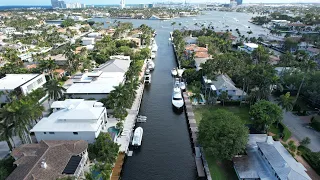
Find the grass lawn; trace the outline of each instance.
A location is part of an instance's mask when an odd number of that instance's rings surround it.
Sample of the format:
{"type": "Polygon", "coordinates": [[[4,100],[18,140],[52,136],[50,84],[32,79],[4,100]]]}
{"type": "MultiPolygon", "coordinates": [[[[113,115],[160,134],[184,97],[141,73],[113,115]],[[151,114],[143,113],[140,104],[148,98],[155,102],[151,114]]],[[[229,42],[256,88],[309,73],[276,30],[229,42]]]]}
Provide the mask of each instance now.
{"type": "Polygon", "coordinates": [[[231,161],[219,161],[214,158],[214,157],[207,153],[205,153],[208,164],[212,178],[212,179],[217,180],[230,180],[237,179],[237,175],[236,174],[231,161]]]}
{"type": "Polygon", "coordinates": [[[277,128],[275,124],[272,124],[269,129],[270,132],[276,135],[277,134],[281,133],[281,130],[278,128],[277,128]]]}
{"type": "Polygon", "coordinates": [[[236,115],[240,117],[244,124],[252,124],[252,123],[249,117],[249,107],[243,106],[224,106],[216,105],[212,106],[212,105],[210,106],[199,106],[199,107],[194,109],[195,117],[195,118],[198,124],[202,118],[202,114],[203,114],[206,112],[211,112],[220,109],[224,109],[228,111],[232,112],[236,115]]]}

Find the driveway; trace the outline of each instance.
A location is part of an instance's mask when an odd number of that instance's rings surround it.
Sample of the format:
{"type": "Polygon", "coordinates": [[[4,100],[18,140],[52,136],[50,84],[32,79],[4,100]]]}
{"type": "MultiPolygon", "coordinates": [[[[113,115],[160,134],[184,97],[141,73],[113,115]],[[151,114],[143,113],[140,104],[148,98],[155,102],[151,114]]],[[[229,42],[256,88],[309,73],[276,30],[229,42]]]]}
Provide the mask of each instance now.
{"type": "Polygon", "coordinates": [[[300,117],[293,114],[291,113],[293,112],[284,112],[283,117],[284,118],[282,122],[285,124],[292,133],[293,136],[300,141],[306,137],[308,137],[311,139],[311,143],[307,146],[313,151],[316,152],[320,151],[320,133],[316,131],[313,129],[309,128],[308,124],[308,120],[304,120],[305,118],[300,117]]]}

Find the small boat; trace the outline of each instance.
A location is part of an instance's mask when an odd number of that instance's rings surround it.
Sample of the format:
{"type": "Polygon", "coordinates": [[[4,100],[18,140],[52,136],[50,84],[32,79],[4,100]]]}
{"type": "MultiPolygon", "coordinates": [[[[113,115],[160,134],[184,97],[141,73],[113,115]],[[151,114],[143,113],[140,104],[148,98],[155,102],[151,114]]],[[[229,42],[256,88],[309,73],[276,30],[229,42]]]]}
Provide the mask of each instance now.
{"type": "Polygon", "coordinates": [[[151,54],[151,59],[155,59],[156,55],[153,51],[151,54]]]}
{"type": "Polygon", "coordinates": [[[177,68],[175,68],[171,70],[171,74],[174,76],[176,76],[178,73],[176,69],[177,68]]]}
{"type": "Polygon", "coordinates": [[[137,127],[134,132],[133,140],[132,141],[132,145],[135,146],[141,146],[142,142],[143,133],[143,129],[141,127],[137,127]]]}
{"type": "MultiPolygon", "coordinates": [[[[147,70],[145,76],[144,76],[144,82],[145,84],[151,84],[151,74],[150,73],[147,73],[147,70]]],[[[149,72],[150,72],[150,71],[149,72]]]]}
{"type": "Polygon", "coordinates": [[[173,88],[172,99],[172,104],[175,108],[179,109],[183,107],[184,103],[182,96],[180,87],[175,87],[173,88]]]}
{"type": "Polygon", "coordinates": [[[158,48],[157,44],[156,43],[155,41],[152,45],[151,50],[153,52],[157,52],[158,48]]]}
{"type": "Polygon", "coordinates": [[[148,60],[148,62],[147,66],[150,71],[153,71],[155,67],[155,63],[151,60],[148,60]]]}
{"type": "Polygon", "coordinates": [[[180,77],[182,77],[182,75],[185,70],[186,69],[177,69],[177,75],[180,77]]]}

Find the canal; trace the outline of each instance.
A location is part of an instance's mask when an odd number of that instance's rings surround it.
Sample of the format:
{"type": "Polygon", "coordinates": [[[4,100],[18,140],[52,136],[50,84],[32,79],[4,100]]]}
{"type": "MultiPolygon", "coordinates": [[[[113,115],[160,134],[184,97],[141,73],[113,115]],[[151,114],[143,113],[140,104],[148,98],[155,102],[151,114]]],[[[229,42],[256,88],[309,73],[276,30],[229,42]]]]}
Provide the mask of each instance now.
{"type": "MultiPolygon", "coordinates": [[[[192,180],[197,179],[196,169],[189,136],[186,118],[183,113],[177,113],[173,111],[171,103],[171,97],[173,85],[173,79],[171,75],[171,69],[177,66],[175,60],[172,46],[168,44],[169,33],[173,28],[170,22],[180,22],[192,29],[195,23],[212,23],[216,28],[217,31],[222,30],[222,22],[224,18],[224,23],[230,25],[229,29],[235,30],[237,27],[244,35],[248,30],[248,25],[253,32],[253,35],[258,36],[258,34],[266,34],[265,30],[258,26],[249,23],[248,21],[251,17],[251,15],[233,12],[229,13],[223,12],[206,12],[207,14],[196,17],[182,18],[169,21],[136,20],[118,19],[125,22],[132,22],[135,27],[145,24],[155,29],[158,34],[156,38],[158,49],[157,56],[155,62],[155,69],[152,73],[152,83],[146,87],[141,105],[140,114],[148,117],[147,122],[142,124],[137,124],[137,126],[141,126],[144,130],[143,140],[142,145],[139,149],[135,150],[132,157],[127,157],[124,166],[122,177],[123,180],[192,180]],[[234,21],[234,16],[240,21],[234,21]]],[[[114,21],[114,19],[93,19],[99,22],[114,21]]],[[[105,27],[109,26],[105,22],[105,27]]]]}
{"type": "Polygon", "coordinates": [[[162,179],[178,180],[182,179],[187,180],[191,180],[196,179],[196,169],[191,147],[185,115],[182,113],[175,113],[172,108],[171,101],[171,97],[173,85],[173,81],[170,70],[176,66],[172,46],[168,44],[169,34],[169,30],[157,30],[157,35],[156,39],[158,47],[157,56],[155,60],[155,69],[152,73],[152,83],[145,88],[144,96],[141,104],[140,114],[148,117],[147,123],[139,124],[144,130],[143,141],[140,149],[135,150],[132,157],[127,157],[124,168],[122,179],[127,180],[164,180],[162,179]]]}

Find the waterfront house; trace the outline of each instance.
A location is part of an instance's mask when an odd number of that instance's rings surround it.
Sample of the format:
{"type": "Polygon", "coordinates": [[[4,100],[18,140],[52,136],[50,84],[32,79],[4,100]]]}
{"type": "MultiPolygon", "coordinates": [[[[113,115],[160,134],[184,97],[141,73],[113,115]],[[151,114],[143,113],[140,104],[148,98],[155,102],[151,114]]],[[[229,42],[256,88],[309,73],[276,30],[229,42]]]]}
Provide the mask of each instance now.
{"type": "Polygon", "coordinates": [[[245,98],[247,95],[247,93],[240,89],[236,87],[234,82],[233,82],[229,76],[223,74],[219,74],[215,79],[216,80],[211,80],[207,79],[204,75],[203,79],[205,83],[206,86],[211,88],[216,94],[218,98],[222,92],[227,92],[228,94],[228,99],[231,100],[239,101],[245,99],[245,98]]]}
{"type": "Polygon", "coordinates": [[[244,45],[242,46],[238,46],[238,50],[247,52],[247,53],[251,54],[254,50],[258,48],[258,44],[252,43],[244,43],[244,45]]]}
{"type": "Polygon", "coordinates": [[[87,153],[88,143],[82,140],[77,141],[42,141],[37,144],[25,144],[18,147],[13,150],[11,154],[15,160],[14,164],[17,166],[11,174],[7,178],[7,180],[15,180],[44,179],[57,179],[65,177],[84,178],[84,167],[88,162],[88,151],[87,153]]]}
{"type": "Polygon", "coordinates": [[[319,54],[320,54],[320,49],[311,47],[307,48],[306,50],[310,57],[313,57],[319,54]]]}
{"type": "Polygon", "coordinates": [[[55,63],[60,66],[66,65],[68,61],[68,58],[63,54],[58,54],[56,55],[50,56],[52,55],[50,55],[43,59],[46,60],[54,60],[55,63]]]}
{"type": "Polygon", "coordinates": [[[107,111],[103,104],[94,100],[74,99],[67,99],[63,101],[56,101],[51,104],[51,108],[53,112],[49,117],[44,117],[29,131],[35,134],[36,139],[39,143],[42,140],[84,140],[92,144],[104,128],[107,121],[107,111]]]}
{"type": "Polygon", "coordinates": [[[233,158],[234,168],[238,177],[240,180],[255,179],[267,179],[274,180],[272,179],[285,180],[295,179],[300,180],[311,180],[311,179],[306,172],[306,168],[300,163],[296,161],[280,142],[281,141],[274,141],[271,136],[267,136],[266,134],[250,134],[248,143],[246,149],[246,155],[239,155],[233,158]]]}
{"type": "Polygon", "coordinates": [[[35,90],[42,87],[46,82],[45,76],[42,74],[6,74],[6,76],[0,79],[0,92],[4,92],[5,93],[1,93],[0,99],[0,103],[10,102],[9,101],[8,93],[15,91],[17,94],[22,95],[26,95],[34,90],[35,90]]]}
{"type": "Polygon", "coordinates": [[[205,46],[207,47],[199,47],[195,44],[187,44],[185,48],[185,55],[187,59],[191,57],[192,56],[194,56],[195,64],[197,70],[200,70],[201,68],[201,64],[203,64],[209,59],[211,59],[211,57],[208,52],[208,45],[205,46]]]}
{"type": "Polygon", "coordinates": [[[80,40],[82,41],[82,45],[85,46],[90,45],[94,45],[95,43],[95,38],[92,38],[84,37],[80,40]]]}
{"type": "Polygon", "coordinates": [[[197,37],[192,37],[192,33],[190,36],[184,38],[185,43],[188,44],[196,44],[198,39],[197,37]]]}

